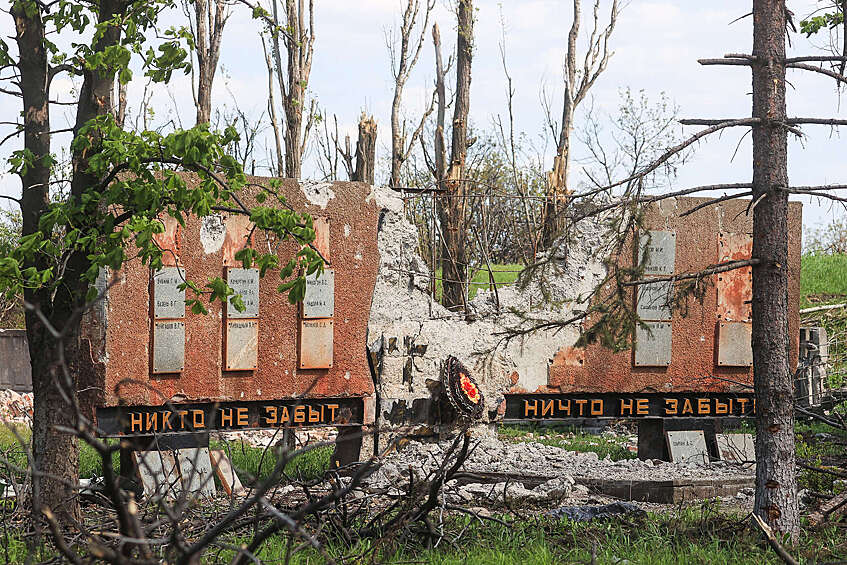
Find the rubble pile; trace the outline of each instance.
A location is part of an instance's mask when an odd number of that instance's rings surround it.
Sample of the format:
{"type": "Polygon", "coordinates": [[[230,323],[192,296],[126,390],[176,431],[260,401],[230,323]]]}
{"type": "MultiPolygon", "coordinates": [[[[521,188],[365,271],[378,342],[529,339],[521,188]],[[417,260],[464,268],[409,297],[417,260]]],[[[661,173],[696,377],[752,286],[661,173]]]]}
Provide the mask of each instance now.
{"type": "Polygon", "coordinates": [[[31,422],[33,411],[33,402],[32,393],[19,393],[10,389],[0,390],[0,422],[16,422],[27,423],[31,422]]]}
{"type": "MultiPolygon", "coordinates": [[[[539,443],[507,443],[494,438],[484,437],[473,440],[470,453],[461,470],[469,474],[494,476],[502,480],[493,483],[471,482],[466,479],[453,481],[444,488],[448,501],[455,503],[485,503],[520,502],[539,505],[569,501],[584,501],[588,496],[588,489],[580,484],[580,479],[632,480],[713,479],[733,479],[751,477],[752,469],[725,462],[714,462],[708,465],[692,463],[672,463],[656,460],[629,459],[614,461],[607,457],[602,460],[593,452],[581,453],[539,443]],[[524,477],[539,485],[526,489],[524,477]]],[[[405,446],[383,458],[381,467],[366,480],[368,488],[396,490],[399,495],[401,486],[409,483],[410,475],[416,480],[423,480],[442,463],[452,442],[426,443],[411,441],[405,446]]]]}

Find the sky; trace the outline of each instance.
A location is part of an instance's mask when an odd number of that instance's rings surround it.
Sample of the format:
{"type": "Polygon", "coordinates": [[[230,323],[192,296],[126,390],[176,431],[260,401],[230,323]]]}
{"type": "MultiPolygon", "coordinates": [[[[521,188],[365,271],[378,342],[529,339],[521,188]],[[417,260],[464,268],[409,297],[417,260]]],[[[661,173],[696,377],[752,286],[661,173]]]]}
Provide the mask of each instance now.
{"type": "MultiPolygon", "coordinates": [[[[750,116],[751,80],[746,67],[701,67],[696,59],[726,54],[752,51],[752,17],[737,19],[750,11],[750,2],[735,0],[630,0],[623,11],[611,42],[614,54],[592,91],[595,109],[610,114],[617,110],[620,89],[643,90],[653,100],[663,92],[680,108],[680,117],[717,118],[750,116]]],[[[516,129],[543,148],[544,115],[540,101],[542,87],[550,94],[555,114],[561,111],[562,65],[573,6],[569,0],[477,0],[471,95],[471,121],[479,127],[489,127],[494,116],[506,114],[506,89],[499,48],[504,32],[510,73],[514,82],[516,129]]],[[[392,26],[399,25],[402,0],[315,0],[316,42],[310,89],[324,109],[338,117],[340,130],[354,134],[361,111],[374,115],[379,127],[378,160],[386,157],[390,130],[389,117],[393,85],[386,39],[392,26]]],[[[213,106],[235,104],[254,117],[265,111],[267,78],[258,25],[245,8],[236,6],[224,32],[219,74],[213,92],[213,106]]],[[[749,181],[751,176],[751,141],[740,128],[703,141],[679,171],[672,187],[680,189],[698,185],[749,181]]],[[[789,177],[793,186],[847,182],[846,144],[837,130],[821,126],[805,126],[806,139],[789,141],[789,177]]],[[[832,80],[817,74],[789,70],[788,116],[847,117],[832,80]]],[[[179,76],[152,100],[158,123],[172,119],[186,127],[193,125],[194,114],[189,77],[179,76]]],[[[413,117],[431,97],[434,68],[431,42],[427,33],[427,44],[405,90],[405,107],[413,117]]],[[[808,230],[845,213],[829,203],[804,198],[804,225],[808,230]]],[[[439,23],[445,53],[453,46],[455,34],[454,17],[446,0],[438,0],[432,20],[439,23]]],[[[14,121],[20,112],[19,99],[0,95],[0,121],[14,121]]],[[[820,54],[815,44],[795,33],[790,54],[820,54]]],[[[813,0],[788,1],[798,20],[824,3],[813,0]]],[[[0,194],[19,195],[20,180],[8,174],[0,178],[0,194]]],[[[63,106],[52,113],[54,128],[71,125],[73,115],[63,106]]],[[[137,79],[130,83],[129,96],[131,112],[143,95],[144,81],[137,79]]],[[[12,19],[5,13],[0,14],[0,34],[13,42],[12,19]]],[[[183,25],[180,11],[161,15],[163,25],[183,25]]],[[[54,84],[55,95],[74,87],[73,80],[63,77],[54,84]]],[[[305,162],[304,177],[318,176],[313,152],[305,162]]],[[[7,142],[0,150],[3,161],[17,145],[7,142]]],[[[608,15],[608,0],[601,0],[601,18],[608,15]]],[[[575,158],[585,157],[585,149],[577,144],[575,158]]],[[[551,160],[555,148],[549,144],[546,152],[551,160]]]]}

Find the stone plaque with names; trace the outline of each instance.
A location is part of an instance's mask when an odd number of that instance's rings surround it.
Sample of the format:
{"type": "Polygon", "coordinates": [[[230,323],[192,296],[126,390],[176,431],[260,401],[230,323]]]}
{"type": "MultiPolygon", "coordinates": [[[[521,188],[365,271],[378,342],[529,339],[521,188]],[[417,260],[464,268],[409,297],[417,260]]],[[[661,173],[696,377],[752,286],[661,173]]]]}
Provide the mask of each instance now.
{"type": "Polygon", "coordinates": [[[171,320],[163,321],[155,320],[154,325],[153,338],[153,374],[172,373],[178,373],[183,371],[184,367],[185,337],[185,322],[181,320],[171,320]]]}
{"type": "Polygon", "coordinates": [[[705,435],[702,430],[697,430],[693,431],[665,431],[671,462],[707,464],[710,462],[706,444],[705,435]]]}
{"type": "Polygon", "coordinates": [[[153,310],[155,319],[172,319],[185,318],[185,291],[178,288],[185,280],[185,269],[176,267],[164,267],[154,274],[153,281],[153,310]]]}
{"type": "Polygon", "coordinates": [[[303,318],[307,319],[324,318],[330,318],[334,316],[334,269],[324,269],[323,273],[318,277],[316,273],[306,276],[306,289],[302,307],[303,318]]]}
{"type": "Polygon", "coordinates": [[[668,276],[674,274],[675,262],[676,232],[670,231],[649,231],[648,234],[643,234],[640,239],[639,252],[639,261],[644,261],[644,274],[655,276],[668,276]]]}
{"type": "Polygon", "coordinates": [[[313,320],[302,320],[300,330],[300,359],[299,368],[304,369],[332,368],[334,348],[333,343],[333,319],[315,319],[313,320]]]}
{"type": "Polygon", "coordinates": [[[655,282],[638,286],[637,314],[642,320],[659,321],[669,321],[673,318],[670,303],[672,296],[673,286],[671,281],[655,282]]]}
{"type": "Polygon", "coordinates": [[[635,366],[658,367],[670,365],[671,359],[672,325],[668,322],[645,322],[647,329],[643,328],[639,325],[636,330],[634,361],[635,366]]]}
{"type": "Polygon", "coordinates": [[[227,302],[227,318],[259,318],[259,269],[227,268],[227,283],[232,287],[236,294],[241,296],[245,309],[240,313],[231,302],[227,302]]]}
{"type": "Polygon", "coordinates": [[[229,371],[252,370],[257,369],[258,349],[258,320],[250,320],[237,319],[226,321],[226,348],[225,369],[229,371]]]}

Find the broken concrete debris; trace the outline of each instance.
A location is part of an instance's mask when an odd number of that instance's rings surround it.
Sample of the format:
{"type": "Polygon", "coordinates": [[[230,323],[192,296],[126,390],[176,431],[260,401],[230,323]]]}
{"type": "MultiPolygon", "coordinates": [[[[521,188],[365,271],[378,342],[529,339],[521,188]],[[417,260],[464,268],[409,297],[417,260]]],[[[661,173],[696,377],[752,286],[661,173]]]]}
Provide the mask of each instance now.
{"type": "Polygon", "coordinates": [[[32,393],[19,393],[10,389],[0,390],[0,422],[15,422],[24,423],[31,422],[33,410],[33,404],[32,393]]]}
{"type": "Polygon", "coordinates": [[[378,238],[380,261],[368,327],[368,346],[377,375],[376,384],[381,401],[380,425],[406,423],[412,419],[431,426],[438,412],[433,403],[440,393],[439,382],[445,361],[450,356],[458,358],[473,374],[485,399],[482,420],[495,420],[505,392],[544,390],[548,382],[548,372],[555,356],[565,347],[574,345],[579,336],[579,328],[575,326],[534,333],[530,339],[503,340],[503,328],[519,328],[527,323],[525,316],[537,319],[565,319],[587,306],[582,301],[606,275],[606,269],[596,252],[608,232],[601,221],[579,225],[583,232],[569,245],[567,258],[554,256],[543,273],[499,290],[499,310],[492,292],[482,289],[468,305],[473,315],[461,316],[444,308],[429,294],[430,270],[418,253],[418,230],[405,216],[402,197],[387,188],[374,187],[370,196],[382,207],[378,238]]]}

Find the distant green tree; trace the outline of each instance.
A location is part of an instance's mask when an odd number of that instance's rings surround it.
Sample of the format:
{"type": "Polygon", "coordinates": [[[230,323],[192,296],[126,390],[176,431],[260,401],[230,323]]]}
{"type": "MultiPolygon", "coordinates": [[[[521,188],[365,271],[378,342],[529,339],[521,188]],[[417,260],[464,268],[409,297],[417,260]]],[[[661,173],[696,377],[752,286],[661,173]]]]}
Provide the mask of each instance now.
{"type": "MultiPolygon", "coordinates": [[[[27,304],[26,325],[31,355],[34,402],[33,456],[36,481],[34,515],[54,515],[67,521],[80,518],[73,486],[78,482],[78,447],[74,431],[82,424],[76,404],[78,369],[82,360],[81,311],[99,294],[93,284],[103,270],[117,270],[134,257],[156,270],[162,266],[162,253],[152,236],[163,231],[162,217],[170,216],[182,223],[187,213],[202,217],[218,211],[247,215],[258,230],[268,230],[283,241],[289,237],[305,247],[279,270],[281,292],[287,292],[292,303],[302,299],[306,284],[298,268],[311,273],[322,268],[322,258],[308,245],[315,237],[311,218],[282,205],[264,205],[268,197],[282,201],[272,186],[259,190],[256,206],[246,206],[238,194],[248,183],[240,164],[224,149],[238,137],[233,128],[212,132],[207,124],[168,133],[124,130],[115,119],[114,89],[117,81],[126,84],[133,76],[131,62],[155,83],[169,83],[174,72],[190,70],[189,48],[195,39],[186,27],[161,27],[158,14],[175,6],[172,0],[13,0],[9,9],[16,31],[13,44],[0,40],[0,90],[10,101],[19,100],[21,117],[10,139],[23,139],[22,145],[11,153],[8,170],[21,179],[20,197],[15,199],[21,210],[21,236],[10,243],[0,259],[0,290],[8,299],[22,294],[27,304]],[[70,167],[59,167],[51,144],[58,131],[51,130],[50,111],[56,95],[50,91],[51,81],[62,72],[81,77],[81,86],[71,93],[76,116],[69,147],[70,167]],[[51,201],[50,186],[69,187],[60,201],[51,201]],[[200,181],[189,187],[180,171],[194,172],[200,181]],[[62,358],[70,369],[69,378],[55,363],[62,358]]],[[[229,301],[238,307],[244,306],[225,281],[219,277],[203,282],[186,281],[191,298],[186,301],[194,313],[206,312],[205,300],[229,301]]],[[[257,266],[262,273],[281,267],[277,255],[245,247],[236,257],[247,267],[257,266]]]]}

